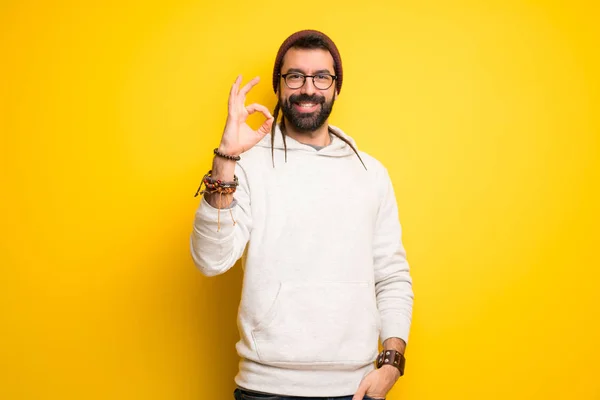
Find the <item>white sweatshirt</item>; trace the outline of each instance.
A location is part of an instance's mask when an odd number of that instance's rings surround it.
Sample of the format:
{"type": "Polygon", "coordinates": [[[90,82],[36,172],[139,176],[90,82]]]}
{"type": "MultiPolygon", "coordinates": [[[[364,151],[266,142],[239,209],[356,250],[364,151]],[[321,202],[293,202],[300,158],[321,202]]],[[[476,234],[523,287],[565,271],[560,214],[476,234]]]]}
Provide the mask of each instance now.
{"type": "MultiPolygon", "coordinates": [[[[275,168],[272,164],[270,134],[243,155],[236,168],[239,184],[232,209],[235,227],[228,210],[220,210],[220,231],[217,231],[217,211],[203,199],[196,213],[191,240],[191,252],[195,264],[207,277],[224,273],[243,255],[244,280],[238,318],[240,340],[236,346],[241,362],[235,381],[240,387],[256,391],[293,396],[342,396],[354,393],[364,375],[371,371],[378,351],[378,337],[382,342],[391,336],[407,340],[411,321],[413,297],[409,268],[401,240],[401,231],[393,188],[386,169],[377,160],[359,151],[367,171],[347,144],[335,137],[330,145],[318,151],[287,136],[287,161],[285,163],[282,138],[278,128],[275,137],[275,168]]],[[[353,141],[337,128],[332,127],[336,132],[353,141]]]]}

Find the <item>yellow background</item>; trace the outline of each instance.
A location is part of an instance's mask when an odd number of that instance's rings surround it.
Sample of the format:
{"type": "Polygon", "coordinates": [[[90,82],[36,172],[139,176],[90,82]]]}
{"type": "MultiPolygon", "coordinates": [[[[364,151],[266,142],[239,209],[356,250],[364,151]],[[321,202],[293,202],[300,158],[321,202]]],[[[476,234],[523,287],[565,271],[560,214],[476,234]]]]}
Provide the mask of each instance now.
{"type": "Polygon", "coordinates": [[[331,121],[353,135],[361,149],[380,159],[388,168],[395,184],[416,296],[406,375],[395,387],[388,399],[600,399],[599,257],[600,35],[598,8],[593,1],[464,1],[312,2],[240,1],[223,3],[200,1],[141,2],[9,1],[0,2],[0,96],[2,237],[0,243],[0,399],[230,399],[237,365],[235,317],[241,282],[240,266],[221,277],[206,279],[193,266],[187,248],[197,198],[192,197],[210,162],[225,121],[227,93],[237,73],[264,78],[248,98],[274,107],[270,71],[279,44],[292,32],[309,27],[325,31],[336,41],[344,61],[345,81],[331,121]]]}

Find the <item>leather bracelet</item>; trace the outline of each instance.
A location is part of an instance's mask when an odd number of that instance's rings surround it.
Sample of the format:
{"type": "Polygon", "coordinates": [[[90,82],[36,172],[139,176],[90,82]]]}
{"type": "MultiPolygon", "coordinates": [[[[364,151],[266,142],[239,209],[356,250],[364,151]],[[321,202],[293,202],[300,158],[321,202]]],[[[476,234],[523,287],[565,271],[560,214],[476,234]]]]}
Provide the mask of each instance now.
{"type": "Polygon", "coordinates": [[[406,360],[402,353],[394,350],[384,350],[378,355],[377,362],[377,368],[381,368],[384,365],[391,365],[397,368],[400,372],[400,376],[404,376],[404,372],[405,364],[406,360]]]}
{"type": "Polygon", "coordinates": [[[215,148],[214,151],[213,151],[216,156],[230,160],[237,161],[238,161],[242,158],[239,156],[235,156],[229,155],[219,152],[218,148],[215,148]]]}

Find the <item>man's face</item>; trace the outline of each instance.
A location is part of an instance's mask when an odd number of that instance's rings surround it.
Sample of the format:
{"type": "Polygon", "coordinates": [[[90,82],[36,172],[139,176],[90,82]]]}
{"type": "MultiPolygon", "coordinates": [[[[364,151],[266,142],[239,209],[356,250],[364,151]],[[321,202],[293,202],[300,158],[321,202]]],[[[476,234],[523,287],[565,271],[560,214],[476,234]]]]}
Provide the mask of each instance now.
{"type": "MultiPolygon", "coordinates": [[[[322,90],[315,87],[312,79],[307,77],[303,86],[297,89],[289,89],[282,77],[279,86],[279,98],[283,115],[294,127],[299,132],[306,133],[315,131],[326,122],[331,112],[336,95],[336,89],[335,80],[329,89],[322,90]]],[[[284,56],[280,74],[297,73],[305,75],[335,74],[333,56],[325,49],[302,49],[290,48],[284,56]]]]}

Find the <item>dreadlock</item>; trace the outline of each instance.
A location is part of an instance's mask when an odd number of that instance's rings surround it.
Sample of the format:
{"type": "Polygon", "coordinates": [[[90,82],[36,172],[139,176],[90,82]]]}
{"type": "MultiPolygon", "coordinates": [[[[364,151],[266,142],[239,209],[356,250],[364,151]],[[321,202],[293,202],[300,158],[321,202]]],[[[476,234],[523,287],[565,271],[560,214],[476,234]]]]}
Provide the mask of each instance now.
{"type": "Polygon", "coordinates": [[[356,155],[359,159],[366,171],[368,169],[367,168],[363,161],[354,145],[346,138],[341,135],[333,130],[331,127],[328,127],[329,134],[330,133],[338,138],[344,142],[349,146],[350,146],[356,155]]]}
{"type": "MultiPolygon", "coordinates": [[[[271,130],[271,146],[272,160],[273,168],[275,167],[274,156],[274,149],[275,131],[277,123],[278,116],[281,108],[279,99],[275,107],[273,115],[274,119],[271,130]]],[[[287,148],[284,119],[282,117],[281,126],[281,130],[284,147],[284,153],[285,161],[287,164],[287,148]]]]}

